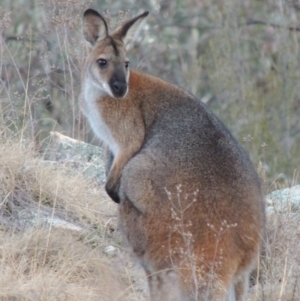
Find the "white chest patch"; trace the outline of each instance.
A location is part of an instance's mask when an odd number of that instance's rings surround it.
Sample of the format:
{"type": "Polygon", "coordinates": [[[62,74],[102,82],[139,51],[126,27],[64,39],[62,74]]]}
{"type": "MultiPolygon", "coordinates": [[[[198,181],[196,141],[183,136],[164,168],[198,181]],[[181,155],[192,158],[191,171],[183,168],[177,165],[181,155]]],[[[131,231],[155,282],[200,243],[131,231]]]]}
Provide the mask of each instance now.
{"type": "Polygon", "coordinates": [[[113,153],[116,158],[119,151],[119,147],[112,135],[110,130],[103,120],[99,106],[96,106],[97,102],[101,102],[101,95],[106,92],[101,90],[97,87],[91,82],[87,78],[83,85],[82,98],[83,96],[82,103],[82,110],[84,114],[87,118],[93,131],[98,137],[100,139],[106,144],[113,153]]]}

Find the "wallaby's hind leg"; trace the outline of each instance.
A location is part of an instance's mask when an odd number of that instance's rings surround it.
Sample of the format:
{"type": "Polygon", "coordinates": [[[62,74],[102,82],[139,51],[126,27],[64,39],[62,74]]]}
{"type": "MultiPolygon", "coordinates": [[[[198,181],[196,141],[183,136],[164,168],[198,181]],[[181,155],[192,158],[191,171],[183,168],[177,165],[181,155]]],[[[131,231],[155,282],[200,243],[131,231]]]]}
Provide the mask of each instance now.
{"type": "Polygon", "coordinates": [[[193,279],[191,283],[191,276],[189,277],[190,273],[186,270],[177,270],[176,268],[173,270],[167,270],[150,274],[148,272],[148,280],[150,292],[150,300],[153,301],[235,301],[234,296],[234,288],[232,288],[233,294],[233,299],[227,299],[228,292],[226,288],[227,284],[219,282],[210,283],[209,279],[207,279],[207,274],[201,279],[193,279]]]}
{"type": "Polygon", "coordinates": [[[228,295],[225,289],[223,288],[218,287],[216,288],[209,287],[211,288],[202,289],[199,293],[197,297],[198,298],[193,298],[189,300],[193,301],[191,300],[204,301],[235,301],[235,299],[228,299],[227,296],[228,295]]]}
{"type": "Polygon", "coordinates": [[[150,295],[150,300],[153,301],[185,301],[185,299],[182,299],[178,284],[177,276],[174,271],[162,271],[151,274],[148,274],[148,280],[150,295]]]}
{"type": "Polygon", "coordinates": [[[228,297],[226,301],[236,301],[235,294],[235,286],[232,284],[229,289],[228,293],[228,297]]]}
{"type": "Polygon", "coordinates": [[[245,274],[241,277],[239,279],[235,284],[234,288],[235,294],[235,299],[232,300],[237,301],[243,301],[247,300],[245,298],[249,288],[249,273],[243,273],[245,274]]]}

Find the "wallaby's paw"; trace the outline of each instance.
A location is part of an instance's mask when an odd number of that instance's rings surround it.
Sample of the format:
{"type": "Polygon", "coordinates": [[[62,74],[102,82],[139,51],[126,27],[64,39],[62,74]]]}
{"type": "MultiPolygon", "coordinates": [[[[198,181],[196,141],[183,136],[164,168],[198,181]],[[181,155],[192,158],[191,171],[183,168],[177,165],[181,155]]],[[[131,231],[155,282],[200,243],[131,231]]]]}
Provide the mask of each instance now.
{"type": "Polygon", "coordinates": [[[106,191],[109,196],[114,202],[119,203],[120,203],[119,191],[120,185],[119,181],[116,183],[112,183],[112,181],[108,180],[105,186],[106,191]]]}

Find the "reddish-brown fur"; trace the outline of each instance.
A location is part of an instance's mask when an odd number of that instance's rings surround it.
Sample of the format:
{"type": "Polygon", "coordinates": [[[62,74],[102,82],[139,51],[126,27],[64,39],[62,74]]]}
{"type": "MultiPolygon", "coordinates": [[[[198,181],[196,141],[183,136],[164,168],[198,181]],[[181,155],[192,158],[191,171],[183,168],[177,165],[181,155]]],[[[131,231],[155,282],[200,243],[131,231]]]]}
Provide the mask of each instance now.
{"type": "MultiPolygon", "coordinates": [[[[258,257],[264,226],[264,212],[263,197],[260,181],[248,157],[223,124],[209,111],[207,107],[186,91],[154,77],[135,71],[128,72],[126,83],[128,91],[126,95],[117,99],[105,84],[105,80],[109,82],[108,70],[98,70],[96,62],[103,53],[107,57],[110,52],[109,67],[123,65],[127,55],[123,43],[124,36],[120,38],[122,27],[110,35],[116,42],[118,49],[117,54],[113,46],[107,45],[108,37],[97,38],[87,58],[82,78],[83,82],[82,95],[83,109],[98,136],[107,143],[113,155],[113,161],[109,172],[106,188],[110,196],[119,203],[120,229],[129,246],[147,273],[152,300],[225,300],[231,288],[235,287],[236,300],[243,300],[247,289],[247,279],[258,257]],[[97,78],[104,83],[103,87],[94,82],[97,78]]],[[[133,23],[146,15],[139,15],[133,23]]],[[[90,12],[94,19],[96,13],[90,12]]]]}

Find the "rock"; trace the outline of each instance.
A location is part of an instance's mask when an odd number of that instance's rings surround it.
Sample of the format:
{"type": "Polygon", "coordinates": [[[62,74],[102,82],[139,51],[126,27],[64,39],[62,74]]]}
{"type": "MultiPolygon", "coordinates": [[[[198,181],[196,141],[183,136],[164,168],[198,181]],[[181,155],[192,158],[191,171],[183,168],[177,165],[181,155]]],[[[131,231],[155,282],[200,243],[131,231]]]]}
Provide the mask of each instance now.
{"type": "Polygon", "coordinates": [[[71,138],[63,135],[57,132],[51,132],[51,141],[44,154],[45,163],[54,166],[63,164],[77,172],[83,173],[84,177],[91,180],[95,180],[97,183],[102,184],[106,181],[105,170],[105,164],[104,162],[105,152],[102,148],[80,141],[71,138]]]}
{"type": "Polygon", "coordinates": [[[29,227],[51,227],[64,229],[78,232],[82,232],[84,229],[78,226],[53,215],[49,212],[36,208],[27,208],[18,212],[18,218],[19,226],[21,229],[25,229],[29,227]]]}
{"type": "Polygon", "coordinates": [[[81,173],[84,177],[85,178],[89,180],[94,181],[99,185],[103,185],[104,184],[106,180],[105,171],[105,167],[102,165],[96,165],[92,163],[87,162],[65,161],[44,161],[44,164],[60,169],[63,166],[67,167],[67,173],[73,175],[71,174],[81,173]]]}
{"type": "Polygon", "coordinates": [[[110,256],[115,256],[118,252],[119,254],[120,250],[111,245],[107,246],[106,246],[103,251],[106,254],[110,256]]]}
{"type": "Polygon", "coordinates": [[[300,293],[298,282],[300,273],[300,226],[299,222],[300,216],[300,185],[275,191],[266,196],[267,204],[267,215],[266,236],[260,263],[260,284],[256,285],[253,292],[253,297],[249,300],[265,300],[267,295],[267,300],[300,300],[297,297],[300,293]]]}
{"type": "Polygon", "coordinates": [[[45,152],[45,160],[58,161],[63,161],[67,160],[69,161],[84,162],[88,162],[93,163],[97,165],[102,165],[104,158],[105,154],[103,149],[99,147],[77,140],[71,138],[63,135],[57,132],[50,132],[51,138],[50,143],[45,152]]]}
{"type": "Polygon", "coordinates": [[[279,213],[299,213],[300,211],[300,185],[297,185],[290,188],[288,188],[280,190],[273,191],[273,192],[266,196],[267,204],[267,213],[269,213],[275,211],[279,213]]]}

